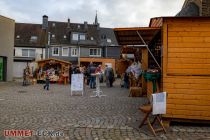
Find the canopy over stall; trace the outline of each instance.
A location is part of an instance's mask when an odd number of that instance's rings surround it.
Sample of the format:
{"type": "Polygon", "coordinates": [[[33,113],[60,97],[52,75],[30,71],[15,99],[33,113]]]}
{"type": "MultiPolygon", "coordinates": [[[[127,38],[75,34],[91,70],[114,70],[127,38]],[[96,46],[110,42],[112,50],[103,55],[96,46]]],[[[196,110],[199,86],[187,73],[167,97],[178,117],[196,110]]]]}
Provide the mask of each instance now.
{"type": "Polygon", "coordinates": [[[150,50],[148,46],[154,38],[160,31],[161,29],[159,28],[143,27],[140,27],[136,28],[114,28],[115,33],[118,41],[119,45],[125,45],[129,47],[132,47],[137,48],[142,47],[142,48],[146,47],[148,51],[160,69],[162,69],[161,68],[154,56],[150,50]]]}

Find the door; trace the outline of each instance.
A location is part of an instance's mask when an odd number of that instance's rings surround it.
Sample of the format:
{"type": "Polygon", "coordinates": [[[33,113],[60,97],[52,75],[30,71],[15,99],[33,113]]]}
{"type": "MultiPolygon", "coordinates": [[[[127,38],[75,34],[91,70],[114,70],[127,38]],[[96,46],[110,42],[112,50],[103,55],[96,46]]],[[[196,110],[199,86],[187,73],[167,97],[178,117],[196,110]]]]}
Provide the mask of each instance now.
{"type": "Polygon", "coordinates": [[[22,78],[23,76],[23,69],[26,68],[27,64],[27,62],[13,62],[13,68],[14,66],[13,73],[14,78],[22,78]]]}
{"type": "Polygon", "coordinates": [[[3,76],[4,68],[3,59],[4,58],[0,57],[0,81],[3,81],[3,76]]]}

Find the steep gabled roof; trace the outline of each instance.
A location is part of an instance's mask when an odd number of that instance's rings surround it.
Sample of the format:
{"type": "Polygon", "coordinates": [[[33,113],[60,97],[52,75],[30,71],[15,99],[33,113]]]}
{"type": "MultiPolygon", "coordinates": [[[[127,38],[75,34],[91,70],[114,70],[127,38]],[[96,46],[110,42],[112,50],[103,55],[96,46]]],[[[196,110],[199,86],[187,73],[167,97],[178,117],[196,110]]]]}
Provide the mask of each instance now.
{"type": "Polygon", "coordinates": [[[113,29],[109,28],[105,28],[101,27],[99,32],[100,42],[100,46],[118,46],[118,43],[114,32],[113,29]],[[110,39],[111,42],[107,41],[110,39]]]}
{"type": "Polygon", "coordinates": [[[74,23],[70,23],[68,28],[68,23],[66,22],[60,22],[50,21],[48,22],[49,24],[48,31],[55,36],[53,39],[51,35],[51,43],[54,44],[72,44],[89,45],[97,45],[97,43],[99,40],[97,26],[95,25],[87,24],[87,29],[84,24],[74,23]],[[82,40],[78,42],[79,41],[71,41],[71,33],[75,33],[73,32],[78,33],[82,33],[86,34],[86,40],[82,40]],[[92,36],[94,40],[91,40],[92,36]],[[63,37],[66,36],[66,38],[63,37]]]}
{"type": "Polygon", "coordinates": [[[16,23],[15,26],[15,46],[20,46],[37,47],[43,47],[45,44],[45,39],[46,39],[45,35],[45,31],[43,29],[42,31],[42,26],[39,24],[30,24],[26,23],[28,24],[22,23],[16,23]],[[37,40],[32,40],[31,36],[37,37],[37,40]]]}

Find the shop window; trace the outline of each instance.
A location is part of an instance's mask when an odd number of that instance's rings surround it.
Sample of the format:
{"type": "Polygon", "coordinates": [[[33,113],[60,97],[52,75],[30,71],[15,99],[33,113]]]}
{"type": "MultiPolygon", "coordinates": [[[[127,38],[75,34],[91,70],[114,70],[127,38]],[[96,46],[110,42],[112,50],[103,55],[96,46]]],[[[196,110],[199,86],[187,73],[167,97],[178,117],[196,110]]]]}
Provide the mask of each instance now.
{"type": "Polygon", "coordinates": [[[90,48],[89,51],[89,56],[93,56],[100,57],[101,55],[101,49],[99,48],[90,48]]]}
{"type": "Polygon", "coordinates": [[[71,56],[73,57],[77,57],[77,48],[71,48],[71,56]]]}
{"type": "Polygon", "coordinates": [[[52,56],[59,56],[59,47],[53,47],[52,50],[52,56]]]}
{"type": "Polygon", "coordinates": [[[69,56],[69,48],[67,47],[63,47],[62,50],[62,56],[69,56]]]}

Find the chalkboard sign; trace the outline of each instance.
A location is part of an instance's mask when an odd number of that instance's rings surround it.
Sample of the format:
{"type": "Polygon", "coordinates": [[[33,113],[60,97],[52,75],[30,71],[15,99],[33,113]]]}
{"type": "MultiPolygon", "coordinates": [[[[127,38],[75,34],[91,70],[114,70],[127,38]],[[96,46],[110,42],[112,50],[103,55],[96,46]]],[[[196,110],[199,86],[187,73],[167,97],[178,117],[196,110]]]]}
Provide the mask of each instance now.
{"type": "Polygon", "coordinates": [[[81,91],[83,96],[84,86],[84,75],[82,74],[72,74],[71,79],[71,96],[73,91],[79,92],[80,91],[81,91]]]}

